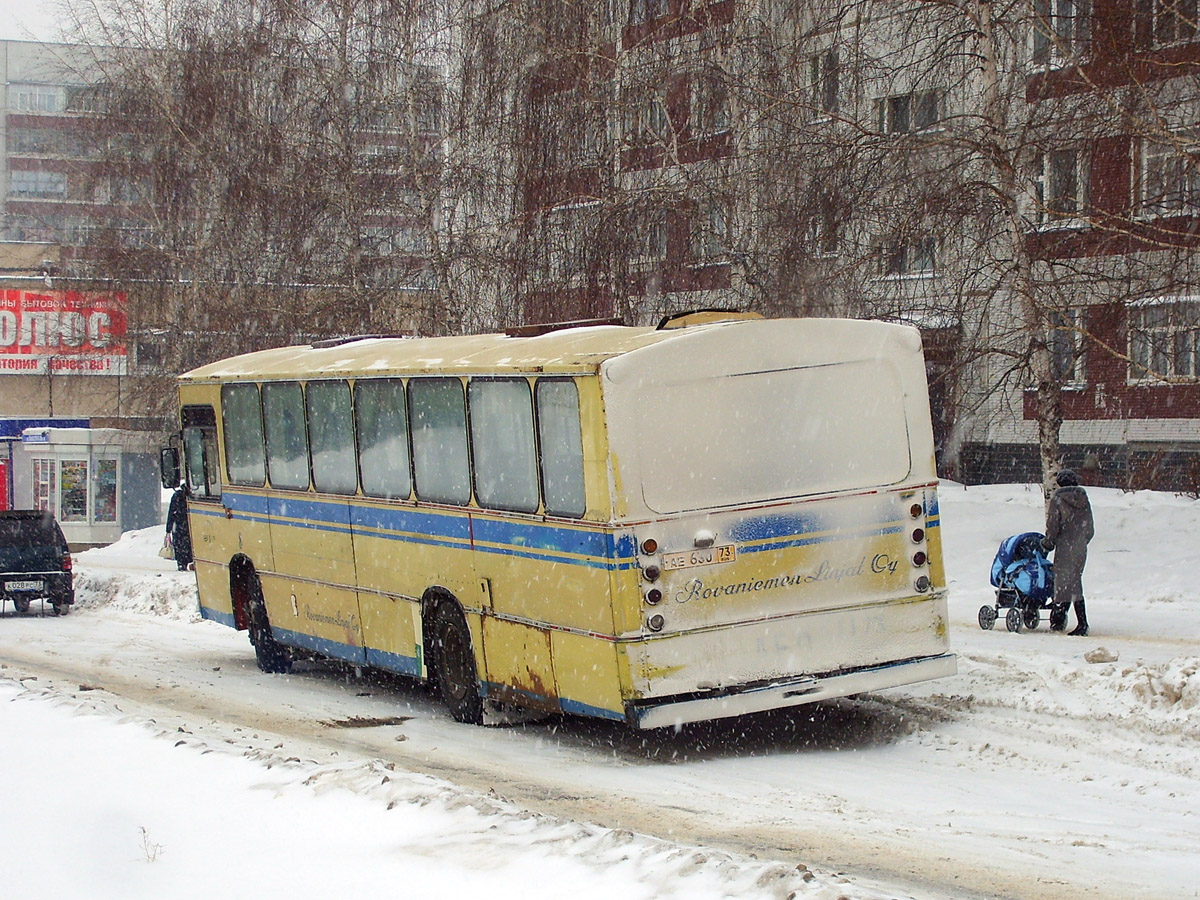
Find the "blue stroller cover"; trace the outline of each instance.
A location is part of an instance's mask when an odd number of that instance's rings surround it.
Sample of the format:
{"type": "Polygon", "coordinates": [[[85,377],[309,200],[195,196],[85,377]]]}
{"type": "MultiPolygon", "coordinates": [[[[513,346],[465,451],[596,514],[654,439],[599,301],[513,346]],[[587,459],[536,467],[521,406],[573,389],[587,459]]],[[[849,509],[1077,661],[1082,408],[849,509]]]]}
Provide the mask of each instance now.
{"type": "Polygon", "coordinates": [[[1048,603],[1053,598],[1053,567],[1040,546],[1044,534],[1033,532],[1011,536],[1002,542],[993,563],[991,573],[991,584],[997,588],[1014,590],[1040,604],[1048,603]]]}

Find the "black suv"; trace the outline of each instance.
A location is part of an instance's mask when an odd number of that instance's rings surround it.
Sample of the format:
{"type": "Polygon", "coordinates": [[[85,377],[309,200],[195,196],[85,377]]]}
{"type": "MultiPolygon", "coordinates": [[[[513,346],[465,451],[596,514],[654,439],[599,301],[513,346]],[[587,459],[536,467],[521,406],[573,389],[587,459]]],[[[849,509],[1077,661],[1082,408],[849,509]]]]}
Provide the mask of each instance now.
{"type": "Polygon", "coordinates": [[[50,513],[36,510],[0,511],[0,601],[10,601],[18,612],[28,612],[32,599],[49,599],[56,615],[65,615],[74,603],[72,561],[66,540],[58,523],[50,513]]]}

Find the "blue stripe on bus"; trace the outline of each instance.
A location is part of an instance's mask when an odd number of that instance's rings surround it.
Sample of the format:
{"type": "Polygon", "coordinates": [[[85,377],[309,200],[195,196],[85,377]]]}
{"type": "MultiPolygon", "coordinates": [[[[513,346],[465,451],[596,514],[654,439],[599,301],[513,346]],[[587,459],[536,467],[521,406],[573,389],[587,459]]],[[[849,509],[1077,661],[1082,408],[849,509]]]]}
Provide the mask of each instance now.
{"type": "Polygon", "coordinates": [[[624,721],[626,717],[623,713],[595,706],[566,698],[560,698],[560,707],[564,713],[588,716],[618,721],[624,721]]]}
{"type": "Polygon", "coordinates": [[[271,630],[274,637],[283,644],[313,651],[325,657],[365,665],[366,658],[363,646],[352,645],[271,625],[271,630]]]}
{"type": "Polygon", "coordinates": [[[536,706],[545,706],[546,701],[551,701],[557,704],[563,713],[582,715],[624,722],[625,717],[623,713],[595,706],[567,698],[553,697],[519,688],[486,682],[482,685],[482,694],[486,699],[494,692],[503,697],[510,697],[515,694],[536,701],[536,706]]]}
{"type": "MultiPolygon", "coordinates": [[[[226,492],[222,501],[241,520],[343,534],[362,534],[366,528],[372,538],[464,550],[471,546],[473,527],[475,551],[541,561],[620,571],[638,567],[638,548],[630,534],[615,535],[608,531],[486,518],[477,514],[444,514],[406,508],[391,508],[297,498],[266,498],[226,492]]],[[[743,546],[741,553],[750,554],[813,545],[847,537],[848,533],[829,529],[827,521],[818,516],[781,515],[750,518],[739,523],[730,530],[730,538],[743,546]]],[[[865,529],[855,535],[865,537],[899,533],[904,524],[865,529]]],[[[224,518],[225,513],[193,504],[194,515],[224,518]]],[[[940,527],[940,518],[933,512],[926,521],[926,530],[940,527]]]]}
{"type": "Polygon", "coordinates": [[[236,621],[232,614],[226,613],[201,605],[200,608],[200,614],[203,619],[214,621],[231,628],[236,628],[236,621]]]}
{"type": "MultiPolygon", "coordinates": [[[[371,530],[370,535],[381,539],[460,549],[470,547],[473,527],[477,551],[551,562],[558,562],[602,569],[627,569],[636,567],[637,547],[632,537],[625,535],[618,537],[601,530],[519,522],[505,522],[478,516],[443,514],[405,508],[390,508],[298,498],[273,498],[268,502],[258,502],[261,498],[227,492],[222,499],[235,518],[254,522],[347,534],[371,530]]],[[[205,509],[197,503],[191,510],[197,516],[225,517],[223,511],[205,509]]]]}
{"type": "Polygon", "coordinates": [[[368,647],[366,651],[367,664],[372,667],[387,670],[398,674],[415,677],[419,677],[421,673],[421,664],[418,658],[379,650],[368,647]]]}

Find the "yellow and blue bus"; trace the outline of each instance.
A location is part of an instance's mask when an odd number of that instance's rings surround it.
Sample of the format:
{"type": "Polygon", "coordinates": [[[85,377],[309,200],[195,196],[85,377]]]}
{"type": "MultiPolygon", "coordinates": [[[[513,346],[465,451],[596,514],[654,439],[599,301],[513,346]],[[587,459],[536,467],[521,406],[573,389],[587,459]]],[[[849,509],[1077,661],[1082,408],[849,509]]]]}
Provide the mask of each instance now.
{"type": "Polygon", "coordinates": [[[318,655],[434,682],[457,721],[481,723],[489,710],[515,707],[621,720],[639,729],[671,726],[867,692],[952,674],[932,432],[920,337],[913,328],[878,322],[823,319],[702,318],[652,328],[596,325],[527,333],[425,338],[351,338],[244,354],[199,368],[180,377],[181,452],[164,451],[164,483],[185,483],[201,611],[206,618],[248,631],[260,669],[286,672],[295,658],[318,655]]]}

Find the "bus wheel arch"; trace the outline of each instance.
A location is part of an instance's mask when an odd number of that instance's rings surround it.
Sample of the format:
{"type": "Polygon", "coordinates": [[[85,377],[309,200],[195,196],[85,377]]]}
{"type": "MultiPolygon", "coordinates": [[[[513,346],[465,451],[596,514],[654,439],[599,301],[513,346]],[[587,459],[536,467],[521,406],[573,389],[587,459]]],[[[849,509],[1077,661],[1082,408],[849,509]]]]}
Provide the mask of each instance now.
{"type": "Polygon", "coordinates": [[[230,566],[230,589],[235,621],[241,630],[243,621],[254,649],[258,668],[265,673],[288,673],[291,669],[293,659],[290,649],[275,639],[271,629],[260,579],[251,561],[242,554],[232,560],[230,566]]]}
{"type": "Polygon", "coordinates": [[[483,723],[483,702],[475,657],[474,643],[461,604],[448,592],[434,589],[426,592],[422,600],[422,618],[425,652],[432,678],[440,695],[456,721],[477,725],[483,723]]]}

